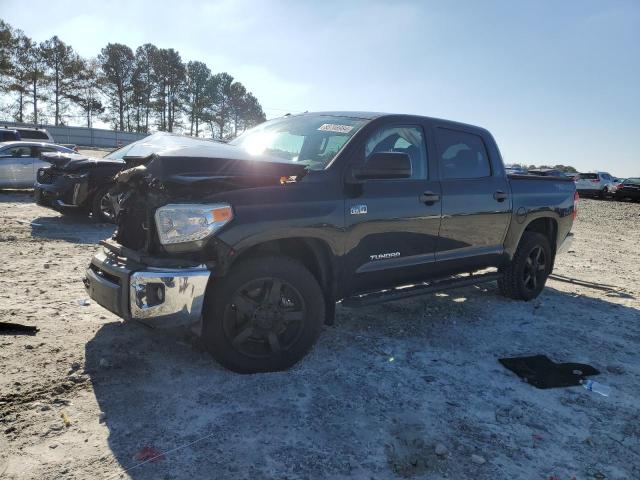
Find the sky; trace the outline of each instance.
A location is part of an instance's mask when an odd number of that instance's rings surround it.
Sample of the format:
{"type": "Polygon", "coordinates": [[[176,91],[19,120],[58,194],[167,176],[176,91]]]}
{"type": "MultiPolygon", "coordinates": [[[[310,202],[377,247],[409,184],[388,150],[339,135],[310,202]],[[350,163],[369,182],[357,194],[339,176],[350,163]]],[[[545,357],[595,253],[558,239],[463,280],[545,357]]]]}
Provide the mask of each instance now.
{"type": "Polygon", "coordinates": [[[226,70],[257,96],[269,118],[302,111],[357,110],[418,114],[475,124],[489,129],[497,140],[506,163],[574,165],[580,171],[601,170],[623,177],[640,175],[640,0],[486,1],[333,1],[170,1],[30,1],[27,9],[23,1],[0,0],[0,17],[39,42],[56,35],[87,57],[96,56],[108,42],[120,42],[135,48],[145,42],[178,50],[184,61],[201,60],[215,73],[226,70]]]}

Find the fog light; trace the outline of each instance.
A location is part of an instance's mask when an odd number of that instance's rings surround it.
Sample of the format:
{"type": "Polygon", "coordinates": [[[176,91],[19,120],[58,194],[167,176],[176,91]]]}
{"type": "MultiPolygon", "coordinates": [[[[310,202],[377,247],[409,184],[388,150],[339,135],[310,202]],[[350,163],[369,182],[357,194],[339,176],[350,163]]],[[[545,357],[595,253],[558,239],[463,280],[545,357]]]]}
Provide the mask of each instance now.
{"type": "Polygon", "coordinates": [[[156,292],[156,296],[158,300],[158,303],[163,303],[165,294],[164,291],[164,287],[162,286],[158,286],[156,292]]]}

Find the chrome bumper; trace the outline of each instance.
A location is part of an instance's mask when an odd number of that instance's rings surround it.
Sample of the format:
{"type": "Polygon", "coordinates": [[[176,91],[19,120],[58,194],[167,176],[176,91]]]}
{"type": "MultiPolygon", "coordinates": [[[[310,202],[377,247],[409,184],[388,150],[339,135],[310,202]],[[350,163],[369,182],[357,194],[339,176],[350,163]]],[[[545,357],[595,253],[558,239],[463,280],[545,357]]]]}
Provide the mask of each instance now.
{"type": "Polygon", "coordinates": [[[101,305],[124,319],[136,319],[153,326],[166,327],[190,324],[198,321],[201,317],[206,289],[211,272],[206,266],[202,265],[194,267],[169,269],[150,267],[123,259],[104,249],[95,255],[86,271],[85,285],[91,298],[101,305]]]}
{"type": "Polygon", "coordinates": [[[574,240],[574,234],[572,233],[568,233],[561,245],[557,248],[556,254],[562,254],[567,252],[570,248],[574,240]]]}

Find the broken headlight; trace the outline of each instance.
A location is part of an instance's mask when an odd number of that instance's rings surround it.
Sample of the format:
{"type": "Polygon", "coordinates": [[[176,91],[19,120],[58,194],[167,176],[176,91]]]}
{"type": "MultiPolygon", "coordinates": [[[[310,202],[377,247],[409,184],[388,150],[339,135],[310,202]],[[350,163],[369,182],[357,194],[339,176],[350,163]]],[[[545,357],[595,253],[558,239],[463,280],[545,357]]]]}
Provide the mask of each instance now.
{"type": "Polygon", "coordinates": [[[213,234],[233,218],[232,206],[222,203],[217,204],[171,204],[158,208],[155,213],[155,220],[160,241],[164,245],[178,244],[201,241],[213,234]]]}

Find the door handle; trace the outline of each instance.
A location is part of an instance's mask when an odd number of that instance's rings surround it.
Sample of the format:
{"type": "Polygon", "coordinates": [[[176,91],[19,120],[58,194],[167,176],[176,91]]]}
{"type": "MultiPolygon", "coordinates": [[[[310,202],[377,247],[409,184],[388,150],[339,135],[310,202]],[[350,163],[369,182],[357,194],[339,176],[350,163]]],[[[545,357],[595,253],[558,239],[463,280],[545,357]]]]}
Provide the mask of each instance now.
{"type": "Polygon", "coordinates": [[[500,190],[499,190],[495,192],[494,191],[493,198],[499,202],[503,202],[508,196],[507,193],[504,192],[500,190]]]}
{"type": "Polygon", "coordinates": [[[420,201],[426,204],[432,204],[439,201],[440,199],[440,195],[429,191],[423,193],[420,197],[420,201]]]}

